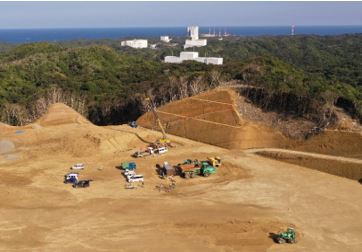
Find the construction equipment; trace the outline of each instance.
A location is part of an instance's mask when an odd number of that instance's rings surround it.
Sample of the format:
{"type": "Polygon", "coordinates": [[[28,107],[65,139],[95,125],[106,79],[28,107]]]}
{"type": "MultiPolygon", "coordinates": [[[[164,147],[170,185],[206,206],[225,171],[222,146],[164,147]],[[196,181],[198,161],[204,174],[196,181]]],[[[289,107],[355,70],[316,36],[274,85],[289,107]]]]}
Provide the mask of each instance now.
{"type": "Polygon", "coordinates": [[[208,157],[207,160],[211,165],[217,168],[221,166],[221,158],[219,157],[208,157]]]}
{"type": "Polygon", "coordinates": [[[162,139],[161,137],[158,141],[159,144],[165,144],[171,146],[171,142],[169,138],[167,136],[163,126],[157,112],[156,107],[152,99],[148,96],[147,96],[145,100],[149,103],[150,110],[151,110],[162,133],[162,139]]]}
{"type": "Polygon", "coordinates": [[[74,183],[73,183],[72,187],[73,185],[73,188],[85,188],[90,186],[90,182],[94,180],[80,180],[78,181],[74,183]]]}
{"type": "Polygon", "coordinates": [[[192,178],[193,178],[197,175],[201,175],[205,177],[207,177],[211,175],[216,173],[216,167],[212,166],[208,161],[198,161],[197,159],[193,161],[189,159],[186,159],[182,164],[178,164],[177,167],[177,171],[179,175],[187,179],[192,178]]]}
{"type": "Polygon", "coordinates": [[[296,233],[294,229],[290,227],[288,227],[286,232],[282,232],[275,235],[274,239],[277,243],[281,244],[286,243],[296,243],[296,233]]]}
{"type": "Polygon", "coordinates": [[[211,175],[211,174],[215,174],[216,172],[216,167],[215,167],[208,162],[206,161],[202,161],[201,163],[201,167],[200,171],[202,176],[207,177],[211,175]]]}

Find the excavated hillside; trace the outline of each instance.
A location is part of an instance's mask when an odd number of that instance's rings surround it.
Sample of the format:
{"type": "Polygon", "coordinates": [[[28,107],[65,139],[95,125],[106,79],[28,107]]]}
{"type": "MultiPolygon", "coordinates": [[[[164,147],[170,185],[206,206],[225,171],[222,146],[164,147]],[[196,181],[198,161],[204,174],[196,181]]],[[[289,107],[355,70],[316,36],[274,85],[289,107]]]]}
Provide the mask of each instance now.
{"type": "Polygon", "coordinates": [[[298,144],[293,147],[293,149],[302,151],[319,153],[331,155],[342,156],[362,159],[362,133],[360,132],[343,131],[335,130],[325,130],[325,131],[298,144]]]}
{"type": "MultiPolygon", "coordinates": [[[[157,111],[167,133],[218,146],[230,149],[243,149],[261,147],[285,147],[290,144],[289,140],[279,132],[269,127],[241,118],[238,113],[235,106],[235,93],[229,89],[217,89],[195,96],[167,104],[157,109],[157,111]]],[[[157,125],[153,113],[149,112],[138,118],[138,124],[147,128],[160,130],[157,125]]]]}
{"type": "MultiPolygon", "coordinates": [[[[362,127],[354,120],[339,110],[336,111],[339,119],[333,127],[306,139],[294,137],[289,132],[295,132],[296,137],[316,126],[313,122],[300,118],[287,118],[274,112],[268,112],[264,111],[249,101],[244,97],[239,95],[231,88],[219,88],[159,107],[157,111],[167,133],[230,149],[241,149],[269,147],[278,148],[285,148],[334,155],[339,155],[349,157],[362,158],[362,127]]],[[[160,130],[155,120],[153,113],[148,112],[138,119],[139,125],[151,129],[160,130]]]]}

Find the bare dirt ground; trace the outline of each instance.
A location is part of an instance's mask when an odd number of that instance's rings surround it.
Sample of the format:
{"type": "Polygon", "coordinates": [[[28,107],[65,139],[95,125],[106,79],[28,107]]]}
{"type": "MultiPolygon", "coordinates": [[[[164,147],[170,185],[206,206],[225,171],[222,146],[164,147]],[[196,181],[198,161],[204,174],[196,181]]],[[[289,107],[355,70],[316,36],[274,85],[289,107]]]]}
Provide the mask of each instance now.
{"type": "MultiPolygon", "coordinates": [[[[182,100],[167,104],[158,109],[158,114],[165,126],[167,132],[179,136],[217,146],[230,149],[240,149],[264,147],[284,147],[288,146],[292,143],[278,131],[270,127],[247,120],[240,117],[235,105],[236,101],[236,93],[229,89],[221,88],[200,94],[194,97],[190,97],[182,100]]],[[[151,129],[158,129],[154,116],[150,111],[138,118],[138,123],[142,126],[151,129]]]]}
{"type": "Polygon", "coordinates": [[[129,161],[131,152],[144,148],[146,143],[157,139],[160,133],[142,128],[133,129],[127,126],[96,127],[64,105],[54,104],[48,114],[32,125],[0,131],[1,140],[13,143],[16,147],[4,149],[0,156],[0,251],[249,251],[360,251],[362,228],[362,196],[361,185],[355,181],[262,157],[240,150],[229,150],[173,136],[171,138],[175,145],[166,155],[137,159],[138,171],[145,175],[145,187],[131,190],[124,189],[125,179],[116,167],[123,161],[129,161]],[[177,177],[177,188],[170,193],[155,191],[155,186],[166,182],[156,176],[155,165],[167,161],[174,164],[188,158],[202,159],[214,155],[220,155],[225,162],[215,175],[187,180],[177,177]],[[69,171],[69,167],[78,162],[84,162],[87,168],[79,174],[81,179],[89,178],[94,180],[89,188],[77,189],[63,183],[63,176],[69,171]],[[298,233],[298,244],[274,244],[268,235],[283,230],[288,226],[294,226],[298,233]]]}
{"type": "Polygon", "coordinates": [[[255,153],[263,156],[268,157],[285,162],[302,166],[324,172],[358,181],[362,181],[362,160],[360,159],[329,155],[322,154],[281,149],[265,148],[267,149],[253,149],[246,151],[249,153],[255,153]]]}

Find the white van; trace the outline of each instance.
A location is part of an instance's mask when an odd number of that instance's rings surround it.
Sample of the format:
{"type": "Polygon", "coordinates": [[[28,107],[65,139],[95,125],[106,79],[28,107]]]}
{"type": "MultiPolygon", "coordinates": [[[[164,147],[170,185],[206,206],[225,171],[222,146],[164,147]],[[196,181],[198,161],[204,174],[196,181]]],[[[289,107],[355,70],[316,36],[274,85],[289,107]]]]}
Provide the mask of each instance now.
{"type": "Polygon", "coordinates": [[[157,150],[158,154],[163,154],[167,152],[168,152],[168,148],[166,147],[159,147],[157,150]]]}
{"type": "Polygon", "coordinates": [[[128,176],[127,179],[129,183],[136,182],[144,182],[144,178],[143,175],[135,175],[131,176],[128,176]]]}

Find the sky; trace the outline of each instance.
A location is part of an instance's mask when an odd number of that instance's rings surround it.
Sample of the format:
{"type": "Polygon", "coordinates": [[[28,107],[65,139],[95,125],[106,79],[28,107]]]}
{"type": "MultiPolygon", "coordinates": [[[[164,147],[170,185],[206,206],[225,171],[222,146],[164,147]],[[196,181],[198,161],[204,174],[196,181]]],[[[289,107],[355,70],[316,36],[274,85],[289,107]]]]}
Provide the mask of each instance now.
{"type": "Polygon", "coordinates": [[[299,26],[308,25],[362,25],[362,2],[0,2],[0,29],[25,28],[75,28],[128,27],[185,26],[193,24],[203,26],[282,26],[294,24],[299,26]]]}

